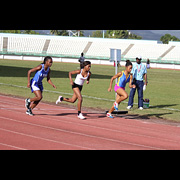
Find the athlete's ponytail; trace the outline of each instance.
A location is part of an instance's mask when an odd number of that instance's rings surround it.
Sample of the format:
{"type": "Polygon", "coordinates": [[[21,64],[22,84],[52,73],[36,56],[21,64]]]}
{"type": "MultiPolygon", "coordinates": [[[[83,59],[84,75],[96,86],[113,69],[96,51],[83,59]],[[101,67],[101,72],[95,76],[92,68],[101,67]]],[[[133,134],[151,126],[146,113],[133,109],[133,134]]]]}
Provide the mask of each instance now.
{"type": "Polygon", "coordinates": [[[126,60],[126,66],[125,64],[126,67],[131,65],[132,67],[132,64],[130,60],[126,60]]]}

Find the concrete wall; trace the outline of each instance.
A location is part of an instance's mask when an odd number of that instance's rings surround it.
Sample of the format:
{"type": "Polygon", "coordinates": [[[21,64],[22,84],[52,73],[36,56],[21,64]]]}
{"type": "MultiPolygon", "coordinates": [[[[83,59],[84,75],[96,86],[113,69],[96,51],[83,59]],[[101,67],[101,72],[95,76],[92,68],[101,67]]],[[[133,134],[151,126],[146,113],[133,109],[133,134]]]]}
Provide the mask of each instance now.
{"type": "MultiPolygon", "coordinates": [[[[0,59],[18,60],[22,60],[39,61],[43,61],[44,57],[30,56],[22,56],[6,55],[0,55],[0,59]]],[[[180,71],[180,65],[168,64],[151,63],[151,68],[155,68],[172,69],[179,69],[180,71]]],[[[53,57],[53,61],[56,62],[66,62],[75,63],[79,63],[78,60],[79,59],[67,58],[61,58],[53,57]]],[[[112,65],[113,67],[114,63],[106,60],[100,60],[88,59],[92,64],[107,65],[112,65]]],[[[123,61],[119,64],[121,64],[121,66],[125,66],[125,62],[123,61]]]]}

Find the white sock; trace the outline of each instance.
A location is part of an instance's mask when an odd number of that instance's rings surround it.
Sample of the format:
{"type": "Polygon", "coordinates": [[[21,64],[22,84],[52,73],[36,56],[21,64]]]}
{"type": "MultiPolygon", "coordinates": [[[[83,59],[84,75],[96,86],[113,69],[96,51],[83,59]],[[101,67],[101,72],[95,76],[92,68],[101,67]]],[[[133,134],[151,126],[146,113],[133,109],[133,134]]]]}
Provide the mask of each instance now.
{"type": "Polygon", "coordinates": [[[119,105],[116,101],[115,104],[116,108],[118,108],[118,104],[119,105]]]}

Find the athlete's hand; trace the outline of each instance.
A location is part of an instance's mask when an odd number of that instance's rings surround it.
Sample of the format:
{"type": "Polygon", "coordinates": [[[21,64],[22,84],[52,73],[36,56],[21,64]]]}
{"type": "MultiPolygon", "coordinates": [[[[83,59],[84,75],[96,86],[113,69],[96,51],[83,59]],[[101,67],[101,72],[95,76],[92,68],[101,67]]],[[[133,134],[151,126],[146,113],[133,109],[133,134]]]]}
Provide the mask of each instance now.
{"type": "Polygon", "coordinates": [[[132,89],[133,87],[135,90],[136,86],[137,85],[133,85],[132,89]]]}
{"type": "Polygon", "coordinates": [[[72,85],[74,85],[74,82],[72,81],[69,83],[72,85]]]}
{"type": "Polygon", "coordinates": [[[52,84],[53,88],[57,89],[57,88],[53,83],[53,86],[52,84]]]}
{"type": "Polygon", "coordinates": [[[29,84],[28,82],[27,87],[30,88],[30,83],[29,84]]]}
{"type": "Polygon", "coordinates": [[[108,87],[108,92],[111,92],[112,90],[111,86],[109,89],[108,87]]]}
{"type": "Polygon", "coordinates": [[[89,84],[89,81],[86,81],[86,84],[89,84]]]}

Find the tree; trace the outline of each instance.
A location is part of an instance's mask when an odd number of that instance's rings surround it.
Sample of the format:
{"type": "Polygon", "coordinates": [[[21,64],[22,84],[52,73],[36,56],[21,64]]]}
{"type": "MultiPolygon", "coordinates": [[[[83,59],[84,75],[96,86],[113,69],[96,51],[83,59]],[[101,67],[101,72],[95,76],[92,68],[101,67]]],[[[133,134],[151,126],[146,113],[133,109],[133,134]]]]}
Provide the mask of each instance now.
{"type": "Polygon", "coordinates": [[[161,40],[163,43],[164,44],[168,44],[171,39],[171,35],[170,34],[166,34],[160,38],[160,42],[161,40]]]}
{"type": "Polygon", "coordinates": [[[20,34],[21,32],[21,30],[0,30],[0,33],[13,33],[20,34]]]}
{"type": "Polygon", "coordinates": [[[58,34],[56,35],[63,36],[68,36],[68,32],[65,30],[58,30],[58,34]]]}
{"type": "Polygon", "coordinates": [[[53,35],[58,35],[58,30],[50,30],[50,34],[53,35]]]}
{"type": "Polygon", "coordinates": [[[142,37],[135,34],[130,34],[128,37],[128,39],[142,39],[142,37]]]}
{"type": "Polygon", "coordinates": [[[92,37],[101,37],[102,39],[103,35],[103,34],[101,30],[96,30],[98,31],[94,31],[92,34],[92,37]]]}
{"type": "Polygon", "coordinates": [[[171,41],[180,41],[180,39],[176,38],[178,37],[172,36],[171,39],[171,41]]]}
{"type": "MultiPolygon", "coordinates": [[[[63,36],[69,36],[69,32],[66,30],[50,30],[50,34],[54,35],[63,36]]],[[[80,30],[76,30],[72,31],[72,32],[77,34],[77,36],[79,32],[79,36],[84,36],[84,32],[80,30]]]]}
{"type": "Polygon", "coordinates": [[[142,37],[131,33],[127,30],[107,30],[105,36],[107,38],[111,38],[126,39],[142,39],[142,37]]]}
{"type": "Polygon", "coordinates": [[[39,32],[36,32],[32,30],[25,30],[21,32],[24,34],[39,34],[39,32]]]}
{"type": "Polygon", "coordinates": [[[39,33],[32,30],[1,30],[0,32],[3,33],[11,33],[22,34],[20,33],[27,34],[39,34],[39,33]]]}
{"type": "Polygon", "coordinates": [[[164,44],[168,44],[170,40],[171,41],[180,41],[180,39],[176,38],[178,37],[172,36],[170,34],[166,34],[160,38],[160,41],[164,42],[162,43],[164,44]]]}
{"type": "Polygon", "coordinates": [[[84,31],[80,30],[80,37],[84,37],[84,31]]]}
{"type": "Polygon", "coordinates": [[[124,38],[128,35],[127,34],[124,30],[107,30],[105,36],[105,37],[110,38],[115,38],[122,39],[126,39],[124,38]]]}

